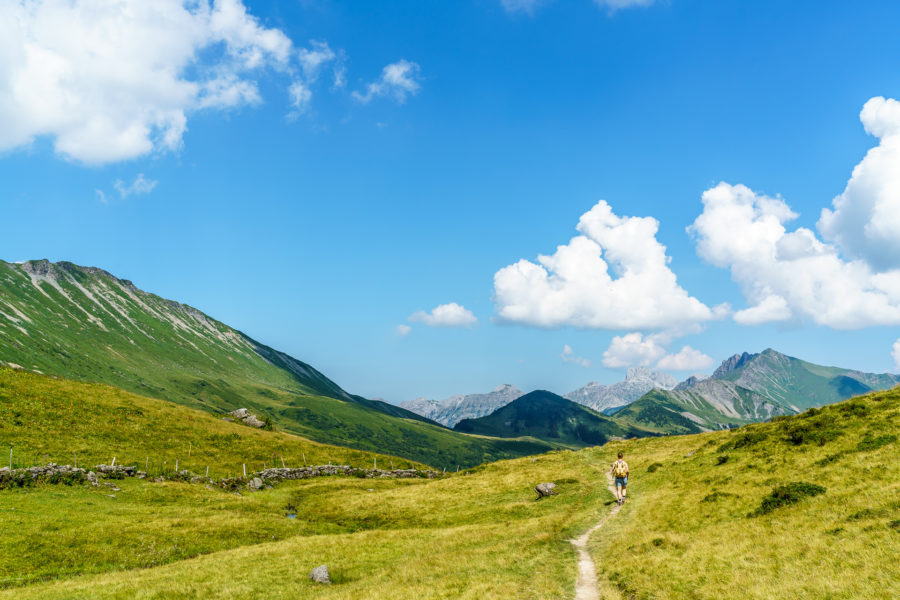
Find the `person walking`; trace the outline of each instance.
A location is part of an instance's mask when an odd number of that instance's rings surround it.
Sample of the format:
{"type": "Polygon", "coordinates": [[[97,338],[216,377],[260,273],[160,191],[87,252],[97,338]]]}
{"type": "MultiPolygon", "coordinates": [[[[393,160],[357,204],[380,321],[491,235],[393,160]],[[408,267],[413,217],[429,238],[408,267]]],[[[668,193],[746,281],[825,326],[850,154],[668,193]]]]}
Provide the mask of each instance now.
{"type": "Polygon", "coordinates": [[[615,479],[616,500],[619,505],[624,504],[626,498],[629,469],[628,464],[623,459],[623,452],[618,452],[618,458],[612,465],[611,473],[615,479]]]}

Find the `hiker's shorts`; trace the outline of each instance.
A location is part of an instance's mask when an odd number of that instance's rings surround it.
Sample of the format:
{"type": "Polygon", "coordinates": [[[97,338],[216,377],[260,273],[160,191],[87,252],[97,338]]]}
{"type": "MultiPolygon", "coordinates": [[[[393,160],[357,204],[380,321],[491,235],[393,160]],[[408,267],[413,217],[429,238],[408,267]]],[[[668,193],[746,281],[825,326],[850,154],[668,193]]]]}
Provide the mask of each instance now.
{"type": "Polygon", "coordinates": [[[618,488],[620,486],[622,487],[626,487],[628,478],[626,477],[616,477],[615,480],[615,484],[618,488]]]}

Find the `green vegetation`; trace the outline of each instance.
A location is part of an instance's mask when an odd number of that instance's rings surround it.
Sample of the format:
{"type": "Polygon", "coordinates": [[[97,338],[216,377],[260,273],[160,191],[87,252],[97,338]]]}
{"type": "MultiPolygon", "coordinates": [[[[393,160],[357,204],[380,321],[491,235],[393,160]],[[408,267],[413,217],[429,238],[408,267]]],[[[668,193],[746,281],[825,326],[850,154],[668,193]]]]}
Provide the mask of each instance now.
{"type": "MultiPolygon", "coordinates": [[[[888,389],[900,382],[897,376],[886,374],[874,374],[817,365],[767,349],[761,353],[737,355],[725,361],[712,377],[670,390],[653,390],[615,414],[622,422],[659,433],[672,434],[687,434],[735,427],[834,403],[873,390],[888,389]]],[[[797,443],[807,443],[807,433],[815,437],[818,432],[804,432],[800,427],[797,432],[797,443]]]]}
{"type": "MultiPolygon", "coordinates": [[[[208,465],[213,478],[241,474],[246,463],[248,471],[260,469],[264,466],[281,466],[282,457],[288,466],[331,463],[370,468],[376,459],[381,466],[404,468],[423,465],[404,459],[316,443],[290,434],[265,431],[227,421],[197,410],[132,394],[110,386],[67,381],[0,367],[0,456],[12,449],[13,467],[26,467],[49,463],[72,464],[77,460],[79,466],[90,467],[116,459],[117,464],[136,465],[143,470],[147,465],[151,474],[172,470],[177,459],[180,468],[203,474],[208,465]]],[[[8,466],[3,459],[0,466],[8,466]]]]}
{"type": "Polygon", "coordinates": [[[767,514],[778,508],[798,503],[805,498],[823,494],[827,491],[824,487],[805,482],[792,482],[785,485],[779,486],[772,490],[770,494],[763,499],[759,507],[747,516],[759,516],[767,514]]]}
{"type": "MultiPolygon", "coordinates": [[[[611,500],[604,477],[619,450],[630,463],[629,502],[592,537],[590,545],[606,595],[612,598],[707,600],[725,598],[851,598],[900,595],[900,465],[899,461],[900,388],[736,430],[614,441],[600,448],[556,452],[484,465],[434,480],[380,480],[339,477],[284,482],[272,489],[241,495],[197,484],[126,479],[114,482],[122,489],[45,483],[0,491],[0,598],[391,598],[572,598],[576,558],[568,541],[607,514],[611,500]],[[307,581],[307,573],[318,564],[328,564],[337,582],[324,588],[307,581]],[[532,486],[543,481],[555,481],[559,494],[536,502],[532,486]],[[797,429],[815,433],[795,444],[797,429]]],[[[0,381],[0,442],[15,441],[14,450],[33,446],[59,462],[74,446],[104,462],[114,453],[131,459],[129,444],[139,453],[161,452],[171,461],[185,440],[195,452],[217,452],[216,460],[235,469],[249,452],[261,463],[274,454],[295,462],[298,448],[323,453],[358,451],[323,446],[280,433],[252,429],[196,411],[109,388],[2,370],[0,381]],[[237,446],[211,444],[209,436],[238,434],[237,446]]],[[[364,462],[375,458],[358,452],[364,462]]]]}
{"type": "Polygon", "coordinates": [[[554,446],[534,440],[493,440],[461,435],[396,406],[351,395],[314,368],[262,344],[191,307],[141,291],[128,281],[119,279],[102,270],[62,262],[32,261],[22,265],[0,262],[0,362],[51,375],[113,385],[134,393],[167,400],[220,415],[237,408],[247,408],[276,428],[324,443],[395,455],[449,469],[471,466],[487,461],[538,453],[554,446]]]}
{"type": "Polygon", "coordinates": [[[582,448],[587,446],[602,445],[612,437],[631,437],[649,434],[645,430],[621,425],[615,418],[605,416],[591,409],[546,391],[539,390],[524,395],[489,415],[475,419],[464,419],[455,426],[456,431],[501,437],[528,436],[571,448],[582,448]]]}
{"type": "Polygon", "coordinates": [[[603,449],[608,457],[622,449],[634,474],[629,483],[629,504],[592,539],[592,550],[602,577],[614,582],[623,598],[710,599],[829,598],[900,597],[900,567],[895,558],[900,549],[900,532],[892,523],[900,518],[900,465],[897,432],[900,427],[900,389],[880,392],[789,417],[727,431],[609,443],[603,449]],[[664,465],[653,470],[640,465],[664,465]]]}
{"type": "Polygon", "coordinates": [[[568,540],[605,512],[609,493],[595,483],[605,478],[590,455],[566,451],[480,467],[474,472],[437,480],[367,480],[340,478],[286,482],[271,490],[240,496],[197,485],[126,480],[114,494],[93,488],[42,486],[24,490],[0,491],[0,527],[9,532],[0,539],[0,582],[10,589],[0,591],[0,598],[47,599],[151,597],[158,598],[418,598],[569,598],[576,569],[568,540]],[[567,476],[550,501],[534,502],[534,482],[551,481],[563,473],[567,476]],[[310,569],[324,563],[337,575],[337,584],[324,588],[306,580],[310,569]]]}

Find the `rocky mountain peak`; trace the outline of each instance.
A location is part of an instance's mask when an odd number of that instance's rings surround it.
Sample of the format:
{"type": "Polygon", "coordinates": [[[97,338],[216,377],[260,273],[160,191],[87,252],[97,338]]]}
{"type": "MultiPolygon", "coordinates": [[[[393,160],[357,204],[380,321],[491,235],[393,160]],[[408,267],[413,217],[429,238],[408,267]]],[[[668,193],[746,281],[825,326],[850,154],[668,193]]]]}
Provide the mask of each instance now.
{"type": "Polygon", "coordinates": [[[714,371],[712,378],[722,378],[726,376],[730,373],[744,366],[750,361],[758,355],[745,352],[741,354],[736,354],[722,362],[720,366],[714,371]]]}

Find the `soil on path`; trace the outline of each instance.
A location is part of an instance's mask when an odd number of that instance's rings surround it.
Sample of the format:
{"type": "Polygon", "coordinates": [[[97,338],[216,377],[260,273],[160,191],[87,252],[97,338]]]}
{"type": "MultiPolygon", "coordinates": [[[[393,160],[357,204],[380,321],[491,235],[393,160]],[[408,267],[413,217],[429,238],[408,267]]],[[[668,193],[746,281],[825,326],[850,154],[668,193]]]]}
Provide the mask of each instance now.
{"type": "MultiPolygon", "coordinates": [[[[571,540],[572,545],[576,548],[578,556],[576,588],[575,600],[600,600],[595,564],[588,550],[588,544],[590,536],[604,525],[609,518],[616,515],[622,507],[615,503],[610,512],[578,538],[571,540]]],[[[611,474],[607,473],[608,489],[615,495],[614,481],[611,474]]]]}

